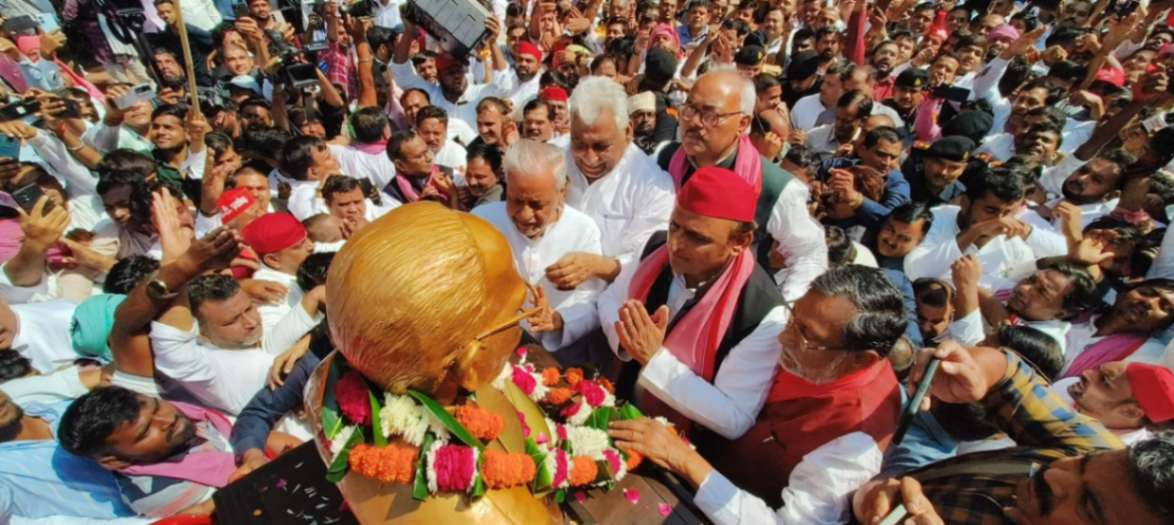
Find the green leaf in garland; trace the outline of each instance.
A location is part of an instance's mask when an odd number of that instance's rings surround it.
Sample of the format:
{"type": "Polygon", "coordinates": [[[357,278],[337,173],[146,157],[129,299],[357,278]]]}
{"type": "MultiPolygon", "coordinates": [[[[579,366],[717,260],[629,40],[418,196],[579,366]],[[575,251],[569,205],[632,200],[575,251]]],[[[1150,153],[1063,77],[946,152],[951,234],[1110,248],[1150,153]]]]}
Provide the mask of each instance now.
{"type": "Polygon", "coordinates": [[[356,427],[339,453],[333,460],[330,465],[326,476],[327,480],[333,483],[339,483],[348,471],[349,463],[349,453],[353,447],[363,442],[363,433],[361,428],[356,427]]]}
{"type": "Polygon", "coordinates": [[[561,505],[565,502],[566,498],[566,489],[560,489],[555,492],[554,498],[556,503],[561,505]]]}
{"type": "Polygon", "coordinates": [[[339,414],[339,409],[333,392],[334,386],[338,379],[340,374],[338,359],[336,359],[328,372],[328,377],[325,389],[325,393],[321,416],[324,435],[328,439],[334,439],[344,426],[341,418],[339,414]]]}
{"type": "Polygon", "coordinates": [[[387,445],[387,439],[383,432],[381,422],[381,417],[380,413],[382,406],[372,390],[368,390],[369,400],[371,411],[371,423],[374,442],[375,446],[382,447],[387,445]]]}
{"type": "Polygon", "coordinates": [[[478,498],[482,497],[486,493],[486,489],[483,478],[480,476],[479,472],[480,466],[478,466],[478,473],[475,477],[474,486],[471,488],[470,495],[473,498],[478,498]]]}
{"type": "Polygon", "coordinates": [[[606,432],[610,421],[618,418],[618,411],[613,407],[599,407],[593,411],[586,422],[586,426],[606,432]]]}
{"type": "Polygon", "coordinates": [[[465,444],[483,451],[485,447],[480,441],[473,436],[440,405],[424,393],[414,390],[408,390],[408,394],[418,401],[427,409],[444,425],[447,430],[465,444]]]}
{"type": "Polygon", "coordinates": [[[434,437],[432,433],[428,431],[423,439],[415,468],[415,473],[412,490],[413,498],[419,501],[424,501],[429,495],[426,470],[427,466],[427,452],[431,447],[434,441],[434,437]]]}
{"type": "Polygon", "coordinates": [[[619,420],[631,420],[640,418],[644,416],[640,410],[632,403],[625,403],[619,410],[619,420]]]}
{"type": "Polygon", "coordinates": [[[533,493],[538,493],[548,489],[551,485],[553,481],[553,474],[546,467],[546,461],[547,455],[536,443],[533,438],[527,438],[525,444],[525,451],[531,457],[535,464],[536,468],[536,473],[531,485],[531,489],[533,493]]]}

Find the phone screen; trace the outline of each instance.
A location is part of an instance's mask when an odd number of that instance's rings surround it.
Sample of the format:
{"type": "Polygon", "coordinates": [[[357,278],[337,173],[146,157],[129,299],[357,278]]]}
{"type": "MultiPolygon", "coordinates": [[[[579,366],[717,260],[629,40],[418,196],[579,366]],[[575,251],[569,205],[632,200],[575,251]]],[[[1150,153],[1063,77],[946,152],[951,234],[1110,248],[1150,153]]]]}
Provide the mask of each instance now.
{"type": "Polygon", "coordinates": [[[6,136],[0,135],[0,157],[6,158],[10,158],[15,160],[19,160],[20,143],[16,140],[6,136]]]}
{"type": "MultiPolygon", "coordinates": [[[[13,199],[27,212],[31,212],[38,200],[43,196],[43,192],[39,186],[34,183],[22,187],[12,192],[13,199]]],[[[48,204],[43,211],[44,214],[50,209],[48,204]]]]}

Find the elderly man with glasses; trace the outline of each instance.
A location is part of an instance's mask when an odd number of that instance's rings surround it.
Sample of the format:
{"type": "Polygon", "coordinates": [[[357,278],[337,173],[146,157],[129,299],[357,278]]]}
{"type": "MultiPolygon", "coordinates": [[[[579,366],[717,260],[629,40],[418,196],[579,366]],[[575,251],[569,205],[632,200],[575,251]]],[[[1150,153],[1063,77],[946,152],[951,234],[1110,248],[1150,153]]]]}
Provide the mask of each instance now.
{"type": "Polygon", "coordinates": [[[670,174],[679,191],[698,168],[714,166],[732,170],[748,180],[756,180],[761,188],[754,216],[756,255],[759,261],[765,263],[772,244],[786,262],[778,285],[785,299],[793,300],[803,295],[812,280],[827,269],[827,252],[822,227],[806,212],[809,193],[805,184],[760,155],[748,137],[756,96],[753,84],[735,71],[717,71],[701,76],[690,91],[686,103],[680,110],[681,142],[665,145],[658,157],[658,164],[670,174]]]}
{"type": "Polygon", "coordinates": [[[778,370],[756,423],[736,440],[715,446],[702,435],[694,451],[665,426],[649,418],[611,423],[610,433],[620,447],[645,455],[649,460],[678,474],[697,489],[693,502],[715,523],[758,523],[801,524],[842,522],[849,511],[849,495],[880,472],[883,456],[897,425],[901,404],[900,385],[886,356],[902,335],[906,324],[902,296],[877,269],[851,265],[830,270],[814,280],[809,291],[795,303],[784,308],[788,321],[777,337],[778,370]]]}

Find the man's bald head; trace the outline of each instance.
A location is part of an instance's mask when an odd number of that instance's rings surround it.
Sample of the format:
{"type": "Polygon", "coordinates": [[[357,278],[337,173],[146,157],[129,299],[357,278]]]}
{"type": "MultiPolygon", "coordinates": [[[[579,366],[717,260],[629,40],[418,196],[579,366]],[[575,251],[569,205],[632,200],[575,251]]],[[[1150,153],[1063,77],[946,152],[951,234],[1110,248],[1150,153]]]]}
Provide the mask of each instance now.
{"type": "Polygon", "coordinates": [[[756,93],[753,83],[734,70],[722,70],[705,74],[696,81],[690,91],[686,104],[682,109],[680,123],[682,131],[682,146],[690,157],[701,165],[714,164],[735,147],[739,137],[748,131],[756,100],[756,93]]]}

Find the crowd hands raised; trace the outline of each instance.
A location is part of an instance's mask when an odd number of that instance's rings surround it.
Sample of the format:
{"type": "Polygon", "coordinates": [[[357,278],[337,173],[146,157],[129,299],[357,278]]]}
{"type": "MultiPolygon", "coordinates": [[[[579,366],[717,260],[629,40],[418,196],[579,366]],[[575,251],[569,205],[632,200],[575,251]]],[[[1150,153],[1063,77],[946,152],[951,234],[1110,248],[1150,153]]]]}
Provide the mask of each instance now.
{"type": "Polygon", "coordinates": [[[492,223],[509,243],[517,271],[532,288],[524,341],[550,351],[561,364],[596,369],[651,418],[612,423],[615,443],[684,479],[705,519],[717,523],[878,523],[896,511],[904,523],[1169,523],[1174,515],[1174,354],[1169,351],[1174,321],[1174,133],[1169,71],[1174,65],[1171,2],[849,0],[831,4],[809,0],[491,0],[482,47],[454,57],[404,15],[402,0],[307,4],[304,11],[259,0],[144,0],[142,42],[119,40],[113,13],[90,1],[23,0],[0,7],[0,262],[0,514],[11,523],[145,523],[178,515],[216,516],[211,494],[312,437],[298,410],[309,373],[333,349],[325,318],[325,278],[334,253],[395,208],[426,200],[492,223]],[[908,421],[901,412],[923,380],[930,392],[908,421]]]}

